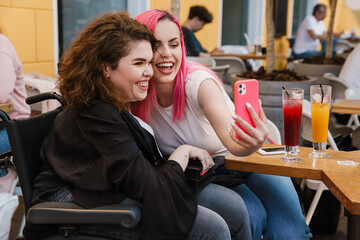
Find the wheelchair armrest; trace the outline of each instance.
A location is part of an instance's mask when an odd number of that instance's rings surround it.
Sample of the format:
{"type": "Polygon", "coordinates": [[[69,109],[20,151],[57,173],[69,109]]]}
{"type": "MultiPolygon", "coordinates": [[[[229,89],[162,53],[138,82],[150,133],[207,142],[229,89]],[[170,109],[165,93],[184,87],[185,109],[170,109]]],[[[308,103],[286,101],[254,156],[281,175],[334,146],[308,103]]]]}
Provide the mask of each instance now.
{"type": "Polygon", "coordinates": [[[90,209],[82,208],[74,203],[52,202],[43,202],[33,206],[28,210],[27,219],[30,223],[37,224],[112,224],[120,225],[122,228],[129,229],[133,228],[137,225],[141,218],[141,211],[139,207],[131,205],[126,205],[114,204],[90,209]]]}

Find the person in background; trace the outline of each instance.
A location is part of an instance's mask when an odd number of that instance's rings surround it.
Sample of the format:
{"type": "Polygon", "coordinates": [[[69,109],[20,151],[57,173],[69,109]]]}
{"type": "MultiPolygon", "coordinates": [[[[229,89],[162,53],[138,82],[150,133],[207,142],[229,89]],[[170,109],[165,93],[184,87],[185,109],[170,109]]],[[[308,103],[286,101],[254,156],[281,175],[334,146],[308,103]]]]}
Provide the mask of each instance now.
{"type": "MultiPolygon", "coordinates": [[[[201,44],[196,37],[194,33],[202,29],[204,25],[212,22],[213,18],[212,14],[203,6],[191,6],[188,18],[182,26],[183,36],[184,34],[185,45],[187,49],[187,56],[199,56],[201,57],[206,56],[210,56],[210,53],[204,48],[203,48],[201,44]]],[[[221,48],[215,48],[212,53],[222,52],[221,48]]]]}
{"type": "MultiPolygon", "coordinates": [[[[260,116],[257,116],[253,108],[248,104],[248,110],[256,126],[255,128],[236,115],[233,103],[223,88],[219,79],[214,72],[199,64],[186,61],[184,43],[181,28],[176,18],[168,12],[157,10],[149,10],[138,15],[135,19],[149,27],[158,41],[158,47],[154,54],[154,77],[150,80],[149,93],[145,100],[133,105],[133,113],[148,123],[154,130],[156,139],[163,154],[168,156],[175,149],[183,144],[187,144],[206,149],[215,160],[217,174],[223,178],[229,176],[228,183],[241,177],[245,180],[244,184],[233,181],[229,187],[240,195],[244,200],[249,214],[253,239],[309,239],[312,235],[304,219],[297,194],[290,178],[263,174],[240,172],[227,170],[224,166],[224,156],[230,152],[238,156],[247,156],[259,149],[267,138],[268,132],[266,125],[267,120],[259,101],[260,116]],[[245,133],[233,122],[237,121],[249,134],[245,133]],[[235,133],[242,139],[236,139],[235,133]]],[[[225,198],[219,198],[220,203],[225,198]]]]}
{"type": "Polygon", "coordinates": [[[325,25],[323,21],[327,14],[327,7],[323,4],[318,4],[314,7],[312,15],[306,17],[301,23],[297,31],[295,40],[294,47],[295,58],[307,58],[312,57],[316,55],[323,55],[323,52],[317,50],[318,45],[324,40],[326,39],[326,29],[325,25]]]}
{"type": "MultiPolygon", "coordinates": [[[[4,35],[0,33],[0,99],[0,103],[7,103],[12,104],[14,110],[8,113],[8,114],[11,119],[20,119],[29,118],[31,111],[29,105],[26,104],[25,100],[27,96],[26,93],[25,84],[23,74],[22,63],[17,55],[15,50],[9,39],[4,35]]],[[[6,130],[3,124],[0,121],[0,154],[11,150],[10,144],[6,130]]],[[[6,169],[0,169],[0,177],[5,175],[7,171],[6,169]]]]}
{"type": "MultiPolygon", "coordinates": [[[[295,39],[294,48],[293,46],[295,57],[296,59],[305,58],[310,58],[317,55],[324,55],[326,47],[326,40],[327,34],[325,25],[323,21],[327,15],[327,9],[326,5],[322,4],[318,4],[314,7],[312,15],[306,17],[301,23],[297,31],[295,39]],[[322,51],[318,51],[317,48],[320,43],[322,47],[322,51]]],[[[333,46],[333,55],[337,55],[334,48],[337,38],[340,38],[341,33],[334,33],[333,46]]]]}
{"type": "MultiPolygon", "coordinates": [[[[204,172],[215,164],[206,150],[186,145],[179,146],[165,159],[158,150],[151,127],[130,112],[130,107],[133,103],[144,99],[147,95],[148,85],[153,73],[153,51],[157,43],[152,33],[147,27],[132,19],[125,13],[108,13],[94,20],[82,32],[71,48],[64,54],[59,63],[59,88],[66,107],[57,116],[52,127],[41,148],[41,154],[44,164],[42,170],[34,181],[32,204],[46,201],[65,202],[73,202],[85,208],[107,205],[114,203],[140,205],[142,213],[141,221],[133,230],[121,229],[116,226],[81,226],[77,231],[83,234],[94,234],[100,236],[111,236],[116,239],[163,239],[175,240],[180,239],[213,239],[217,240],[244,239],[252,239],[248,214],[241,198],[228,189],[211,183],[195,195],[190,191],[184,172],[188,164],[189,158],[198,158],[202,163],[204,172]]],[[[41,231],[41,226],[27,224],[24,233],[26,239],[41,238],[35,234],[50,234],[48,225],[41,231]]]]}
{"type": "MultiPolygon", "coordinates": [[[[0,33],[0,103],[10,103],[13,107],[13,111],[7,113],[11,119],[21,119],[28,118],[31,112],[30,108],[25,101],[26,97],[25,81],[24,83],[22,64],[16,53],[15,49],[9,39],[4,35],[0,33]]],[[[0,168],[0,193],[2,201],[0,203],[2,206],[3,213],[0,214],[3,216],[2,223],[3,227],[0,231],[1,236],[7,239],[10,232],[11,218],[18,205],[18,198],[13,196],[12,196],[17,177],[16,171],[12,168],[0,168]]],[[[0,154],[10,151],[11,148],[6,129],[1,119],[0,120],[0,154]]]]}
{"type": "Polygon", "coordinates": [[[339,78],[343,81],[351,88],[360,88],[360,69],[359,65],[360,61],[360,45],[358,45],[349,55],[346,59],[344,64],[340,72],[339,77],[339,78]]]}

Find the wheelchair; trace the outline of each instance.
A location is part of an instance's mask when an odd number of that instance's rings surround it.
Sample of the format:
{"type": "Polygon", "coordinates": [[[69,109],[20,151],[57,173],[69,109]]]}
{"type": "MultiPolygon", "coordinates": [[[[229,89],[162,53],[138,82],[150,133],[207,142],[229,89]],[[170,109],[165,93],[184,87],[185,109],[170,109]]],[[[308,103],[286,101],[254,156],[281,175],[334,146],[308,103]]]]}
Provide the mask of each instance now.
{"type": "MultiPolygon", "coordinates": [[[[116,225],[124,229],[131,229],[138,225],[141,218],[141,211],[139,206],[114,204],[95,208],[87,209],[80,207],[74,203],[52,202],[44,202],[31,206],[31,201],[33,188],[32,184],[34,179],[40,172],[42,164],[40,157],[40,149],[44,140],[48,133],[58,113],[62,111],[63,105],[55,110],[22,120],[11,120],[7,114],[0,110],[0,116],[4,123],[8,134],[12,151],[3,154],[0,158],[4,167],[10,167],[14,165],[17,171],[24,199],[26,223],[48,225],[49,227],[58,226],[56,235],[43,239],[67,239],[67,238],[79,240],[84,239],[93,240],[100,240],[108,238],[86,235],[82,235],[77,232],[78,227],[82,225],[116,225]]],[[[27,98],[26,103],[31,104],[36,103],[48,99],[58,99],[61,103],[61,97],[54,92],[52,93],[44,93],[27,98]]],[[[25,239],[23,236],[16,239],[25,239]]]]}

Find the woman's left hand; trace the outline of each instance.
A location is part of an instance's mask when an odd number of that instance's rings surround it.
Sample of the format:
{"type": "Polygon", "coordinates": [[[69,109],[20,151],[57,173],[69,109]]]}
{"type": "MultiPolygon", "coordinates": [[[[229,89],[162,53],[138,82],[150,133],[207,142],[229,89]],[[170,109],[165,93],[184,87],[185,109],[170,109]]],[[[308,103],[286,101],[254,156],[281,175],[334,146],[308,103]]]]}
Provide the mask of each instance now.
{"type": "Polygon", "coordinates": [[[230,131],[230,135],[233,141],[247,149],[247,154],[244,151],[244,155],[248,155],[258,150],[264,143],[268,136],[269,131],[266,125],[267,119],[261,105],[261,101],[259,99],[259,117],[250,104],[247,104],[247,108],[252,119],[255,125],[255,128],[253,127],[247,122],[238,116],[234,114],[233,119],[248,132],[246,133],[241,129],[234,123],[232,125],[232,131],[230,131]],[[240,139],[236,137],[235,132],[240,138],[240,139]]]}

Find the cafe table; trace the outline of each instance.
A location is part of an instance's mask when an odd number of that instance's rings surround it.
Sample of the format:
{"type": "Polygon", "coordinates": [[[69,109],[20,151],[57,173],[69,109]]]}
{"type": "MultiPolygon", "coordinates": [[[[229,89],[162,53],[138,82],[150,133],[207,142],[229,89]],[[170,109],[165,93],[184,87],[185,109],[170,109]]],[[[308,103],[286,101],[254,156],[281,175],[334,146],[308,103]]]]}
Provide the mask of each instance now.
{"type": "MultiPolygon", "coordinates": [[[[211,56],[230,56],[237,57],[244,60],[249,59],[260,60],[264,60],[266,59],[266,55],[264,54],[260,55],[252,54],[246,54],[228,53],[212,53],[211,56]]],[[[286,58],[284,54],[280,53],[276,53],[278,54],[275,54],[275,58],[279,58],[284,59],[286,58]]]]}
{"type": "Polygon", "coordinates": [[[299,156],[304,161],[297,163],[285,163],[280,160],[281,155],[262,155],[255,153],[246,157],[238,157],[228,153],[225,157],[225,165],[227,169],[244,171],[284,176],[320,180],[324,183],[333,194],[344,206],[349,213],[348,218],[348,227],[347,240],[360,239],[360,155],[360,151],[353,151],[349,152],[330,150],[326,150],[332,155],[330,158],[318,159],[308,156],[312,152],[312,148],[306,147],[299,147],[299,156]]]}
{"type": "Polygon", "coordinates": [[[345,99],[336,102],[332,104],[331,111],[332,112],[336,113],[351,114],[360,114],[360,100],[352,99],[345,99]]]}
{"type": "Polygon", "coordinates": [[[0,104],[0,110],[3,110],[5,112],[11,112],[13,109],[13,105],[8,103],[4,103],[6,104],[0,104]]]}

